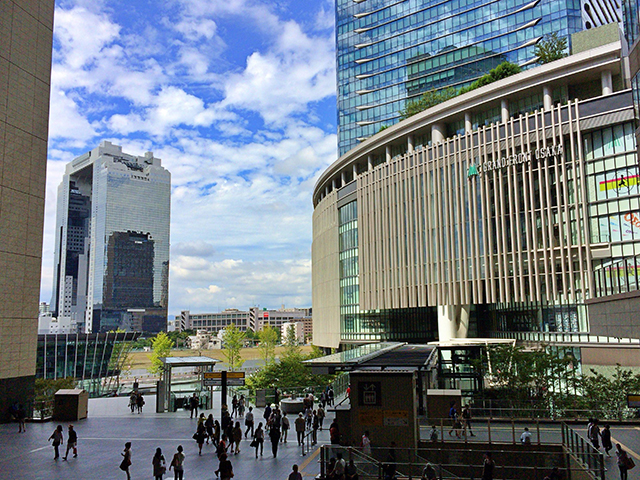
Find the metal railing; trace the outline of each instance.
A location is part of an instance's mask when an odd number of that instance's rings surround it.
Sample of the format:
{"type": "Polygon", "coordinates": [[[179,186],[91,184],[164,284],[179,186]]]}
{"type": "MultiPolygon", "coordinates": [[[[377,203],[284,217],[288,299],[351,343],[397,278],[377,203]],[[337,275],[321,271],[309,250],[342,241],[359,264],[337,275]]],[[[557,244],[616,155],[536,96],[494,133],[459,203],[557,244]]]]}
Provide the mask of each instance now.
{"type": "Polygon", "coordinates": [[[520,440],[525,427],[529,429],[531,436],[531,444],[538,445],[560,445],[562,441],[561,431],[558,426],[536,419],[524,422],[516,419],[493,421],[489,419],[471,419],[468,423],[462,420],[455,426],[450,418],[422,418],[419,422],[421,429],[421,440],[433,443],[469,443],[498,444],[508,444],[517,445],[522,444],[520,440]],[[435,425],[437,440],[431,440],[431,430],[435,425]]]}
{"type": "Polygon", "coordinates": [[[609,419],[615,419],[620,420],[627,419],[640,418],[640,413],[638,409],[632,409],[622,406],[617,409],[606,409],[600,408],[596,409],[586,408],[568,408],[563,406],[561,402],[552,404],[546,408],[542,408],[537,404],[533,402],[529,404],[522,404],[514,406],[506,406],[500,405],[499,401],[494,399],[473,399],[473,414],[475,418],[492,419],[530,419],[534,422],[536,419],[547,420],[586,420],[590,418],[609,419]]]}
{"type": "MultiPolygon", "coordinates": [[[[423,471],[428,462],[434,469],[438,479],[482,478],[484,449],[441,449],[373,448],[370,455],[363,453],[360,448],[335,445],[322,445],[320,455],[320,478],[325,479],[330,475],[332,462],[340,452],[348,467],[355,469],[361,479],[369,480],[389,478],[408,479],[420,479],[423,471]]],[[[537,451],[531,447],[525,450],[513,449],[492,449],[491,452],[494,463],[493,478],[497,480],[541,480],[552,473],[554,467],[562,478],[578,478],[586,473],[595,480],[600,480],[587,465],[571,463],[563,449],[558,446],[556,452],[546,451],[537,451]]]]}
{"type": "Polygon", "coordinates": [[[521,341],[541,342],[551,344],[585,344],[589,345],[604,344],[608,345],[625,346],[640,348],[640,338],[626,338],[596,335],[591,335],[586,333],[564,332],[537,332],[497,331],[491,333],[491,337],[496,338],[513,339],[521,341]]]}
{"type": "Polygon", "coordinates": [[[39,401],[34,401],[33,404],[32,416],[32,420],[38,420],[42,421],[51,419],[53,415],[54,405],[54,399],[39,401]]]}
{"type": "Polygon", "coordinates": [[[589,473],[595,480],[605,480],[604,456],[587,440],[563,422],[562,425],[562,443],[566,451],[576,459],[589,473]]]}

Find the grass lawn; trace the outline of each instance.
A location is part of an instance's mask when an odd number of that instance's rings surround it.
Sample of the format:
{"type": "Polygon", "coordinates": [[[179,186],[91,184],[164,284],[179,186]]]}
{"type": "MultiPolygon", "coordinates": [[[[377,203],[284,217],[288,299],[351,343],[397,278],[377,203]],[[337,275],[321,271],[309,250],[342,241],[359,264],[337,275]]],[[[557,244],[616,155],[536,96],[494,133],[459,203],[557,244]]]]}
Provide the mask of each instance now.
{"type": "MultiPolygon", "coordinates": [[[[197,356],[201,355],[216,359],[224,362],[225,360],[222,350],[204,350],[200,351],[194,350],[181,350],[172,350],[172,356],[180,357],[191,356],[197,356]]],[[[138,351],[130,353],[128,365],[133,369],[148,369],[151,365],[150,356],[152,352],[145,352],[138,351]]],[[[258,360],[261,358],[259,348],[243,348],[241,351],[242,358],[245,360],[258,360]]],[[[307,354],[311,352],[311,346],[305,345],[300,347],[303,354],[307,354]]],[[[275,352],[277,358],[285,351],[284,347],[276,347],[275,352]]]]}

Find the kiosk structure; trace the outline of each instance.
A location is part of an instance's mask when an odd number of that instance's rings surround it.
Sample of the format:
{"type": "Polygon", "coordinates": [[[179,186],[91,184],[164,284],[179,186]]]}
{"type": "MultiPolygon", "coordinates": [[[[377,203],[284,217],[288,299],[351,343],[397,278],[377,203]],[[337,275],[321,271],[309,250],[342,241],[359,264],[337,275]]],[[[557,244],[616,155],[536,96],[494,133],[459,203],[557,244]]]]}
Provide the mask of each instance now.
{"type": "Polygon", "coordinates": [[[172,369],[178,367],[194,367],[198,368],[199,381],[202,385],[203,381],[204,373],[212,371],[216,364],[219,360],[210,358],[205,356],[199,356],[197,357],[166,357],[160,358],[163,364],[163,370],[162,379],[158,383],[156,409],[157,413],[162,413],[171,410],[171,389],[172,369]]]}

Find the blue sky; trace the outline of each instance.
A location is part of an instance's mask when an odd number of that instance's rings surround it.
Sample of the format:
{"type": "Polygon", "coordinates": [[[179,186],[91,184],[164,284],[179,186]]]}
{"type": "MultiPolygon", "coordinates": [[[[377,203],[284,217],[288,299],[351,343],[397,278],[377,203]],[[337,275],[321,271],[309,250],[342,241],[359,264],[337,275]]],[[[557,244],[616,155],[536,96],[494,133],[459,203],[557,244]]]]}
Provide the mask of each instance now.
{"type": "Polygon", "coordinates": [[[203,312],[227,308],[311,306],[311,193],[318,174],[336,159],[335,66],[333,21],[334,1],[171,0],[159,2],[146,0],[58,0],[55,14],[46,210],[41,299],[49,303],[52,285],[56,194],[66,163],[106,139],[123,146],[125,152],[139,155],[151,150],[172,173],[170,315],[185,309],[203,312]]]}

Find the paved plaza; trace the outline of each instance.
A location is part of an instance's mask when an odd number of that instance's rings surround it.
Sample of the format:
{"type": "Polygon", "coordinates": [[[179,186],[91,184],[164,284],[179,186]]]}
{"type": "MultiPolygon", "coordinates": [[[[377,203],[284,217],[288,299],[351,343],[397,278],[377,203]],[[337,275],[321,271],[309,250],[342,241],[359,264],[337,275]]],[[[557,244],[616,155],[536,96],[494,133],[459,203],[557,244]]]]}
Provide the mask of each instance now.
{"type": "MultiPolygon", "coordinates": [[[[202,457],[198,455],[198,447],[192,436],[196,429],[196,420],[189,418],[190,412],[182,410],[175,413],[155,414],[155,397],[147,394],[143,414],[131,413],[128,407],[128,398],[91,399],[89,403],[89,415],[87,419],[73,423],[78,435],[79,458],[69,457],[67,461],[53,459],[53,449],[48,439],[58,422],[27,423],[27,433],[17,433],[17,424],[0,424],[0,436],[3,447],[0,451],[0,478],[61,480],[80,479],[125,479],[127,475],[118,468],[125,442],[132,441],[131,479],[153,478],[151,461],[157,447],[161,448],[168,465],[179,444],[183,446],[186,457],[184,465],[186,479],[216,479],[215,472],[219,464],[212,444],[204,445],[202,457]]],[[[290,430],[288,443],[280,445],[277,458],[273,458],[269,438],[265,438],[264,455],[256,459],[254,449],[249,446],[250,440],[243,441],[240,446],[241,452],[237,455],[230,455],[235,475],[234,480],[249,479],[286,479],[294,463],[298,464],[304,477],[315,477],[319,472],[319,450],[316,446],[305,456],[301,456],[301,449],[297,445],[295,432],[290,430]]],[[[324,430],[318,433],[319,445],[329,442],[328,426],[332,419],[332,413],[325,419],[324,430]]],[[[207,415],[212,412],[219,421],[219,392],[214,393],[214,403],[218,408],[202,411],[207,415]]],[[[65,435],[65,444],[60,447],[62,457],[66,448],[67,423],[62,423],[65,435]]],[[[256,425],[263,420],[262,413],[261,409],[256,414],[256,425]]],[[[173,479],[173,472],[168,472],[164,479],[173,479]]]]}
{"type": "MultiPolygon", "coordinates": [[[[174,413],[155,414],[155,395],[147,395],[143,414],[130,413],[127,397],[89,400],[89,418],[73,423],[78,433],[79,458],[53,460],[53,448],[47,440],[58,422],[27,423],[27,433],[17,434],[17,424],[0,424],[0,436],[3,447],[0,451],[0,470],[4,473],[0,478],[61,480],[78,479],[126,479],[126,474],[118,469],[125,441],[132,441],[132,479],[152,478],[151,461],[156,448],[161,447],[168,464],[179,443],[185,448],[185,479],[214,479],[218,463],[213,446],[204,444],[202,457],[198,455],[197,443],[191,438],[196,428],[196,420],[189,418],[190,412],[182,410],[174,413]]],[[[253,479],[286,480],[294,463],[298,464],[305,478],[315,477],[319,472],[319,448],[315,447],[303,457],[295,439],[295,431],[289,431],[289,442],[280,445],[277,458],[273,458],[268,437],[265,442],[264,455],[256,460],[254,449],[249,446],[249,440],[243,441],[239,455],[230,455],[235,474],[234,480],[253,479]]],[[[517,442],[525,424],[531,429],[533,444],[537,443],[539,433],[541,443],[561,443],[561,432],[558,424],[515,423],[492,422],[490,426],[492,442],[517,442]]],[[[633,425],[612,425],[613,443],[620,442],[640,464],[640,427],[633,425]]],[[[476,421],[473,428],[475,437],[469,437],[467,441],[486,443],[489,438],[489,425],[483,421],[476,421]]],[[[329,412],[322,431],[318,432],[319,445],[329,443],[328,427],[334,415],[329,412]]],[[[614,458],[605,458],[608,479],[619,478],[614,458]]],[[[449,435],[445,424],[444,441],[458,443],[454,448],[464,448],[460,441],[449,435]]],[[[571,425],[580,435],[585,436],[586,425],[571,425]]],[[[219,419],[219,408],[202,411],[219,419]]],[[[421,437],[427,440],[430,428],[421,426],[421,437]]],[[[61,446],[61,456],[65,452],[67,423],[62,423],[65,434],[65,444],[61,446]]],[[[629,479],[640,478],[640,474],[634,470],[629,472],[629,479]]],[[[262,420],[262,409],[256,411],[256,424],[262,420]]],[[[219,406],[219,392],[214,392],[214,405],[219,406]]],[[[172,472],[165,479],[173,478],[172,472]]]]}

